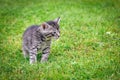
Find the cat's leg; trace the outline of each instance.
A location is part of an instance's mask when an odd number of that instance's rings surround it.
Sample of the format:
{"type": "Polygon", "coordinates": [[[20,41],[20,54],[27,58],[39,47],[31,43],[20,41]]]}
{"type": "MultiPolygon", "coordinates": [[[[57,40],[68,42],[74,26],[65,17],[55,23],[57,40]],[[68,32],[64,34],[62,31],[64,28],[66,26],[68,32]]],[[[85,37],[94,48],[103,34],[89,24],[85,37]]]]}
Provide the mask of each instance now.
{"type": "Polygon", "coordinates": [[[29,54],[28,50],[24,49],[26,48],[24,46],[22,49],[24,57],[25,58],[29,56],[29,54]]]}
{"type": "Polygon", "coordinates": [[[32,64],[36,62],[37,62],[37,56],[36,58],[37,53],[37,49],[35,48],[34,48],[29,51],[30,55],[29,53],[30,59],[30,64],[32,64]]]}
{"type": "Polygon", "coordinates": [[[50,47],[47,47],[42,50],[42,55],[41,62],[46,62],[48,58],[50,51],[50,47]]]}

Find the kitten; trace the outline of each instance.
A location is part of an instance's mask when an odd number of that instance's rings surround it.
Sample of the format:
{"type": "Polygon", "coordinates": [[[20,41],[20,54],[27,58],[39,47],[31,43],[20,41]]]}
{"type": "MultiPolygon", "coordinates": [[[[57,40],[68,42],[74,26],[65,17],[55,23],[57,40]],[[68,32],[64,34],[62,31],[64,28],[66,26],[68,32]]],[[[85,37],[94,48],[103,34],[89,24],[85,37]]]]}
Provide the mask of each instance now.
{"type": "Polygon", "coordinates": [[[41,63],[42,62],[48,61],[47,60],[50,53],[50,47],[52,38],[58,39],[60,37],[60,33],[59,26],[60,18],[58,18],[52,21],[44,22],[43,24],[39,25],[35,25],[30,27],[24,32],[23,37],[23,46],[22,44],[23,48],[23,51],[24,57],[29,56],[30,64],[37,62],[37,56],[36,58],[37,53],[39,50],[42,51],[41,63]]]}

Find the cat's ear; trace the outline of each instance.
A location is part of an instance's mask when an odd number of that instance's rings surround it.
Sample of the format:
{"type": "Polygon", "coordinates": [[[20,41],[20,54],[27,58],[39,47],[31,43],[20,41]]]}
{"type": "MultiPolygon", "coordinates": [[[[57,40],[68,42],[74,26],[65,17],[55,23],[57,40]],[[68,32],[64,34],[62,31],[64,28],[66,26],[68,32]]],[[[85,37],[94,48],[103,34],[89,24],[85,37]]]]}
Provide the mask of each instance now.
{"type": "Polygon", "coordinates": [[[57,18],[53,21],[56,22],[58,25],[60,21],[60,17],[57,18]]]}
{"type": "Polygon", "coordinates": [[[49,24],[45,23],[44,22],[41,26],[43,30],[47,29],[49,26],[49,24]]]}

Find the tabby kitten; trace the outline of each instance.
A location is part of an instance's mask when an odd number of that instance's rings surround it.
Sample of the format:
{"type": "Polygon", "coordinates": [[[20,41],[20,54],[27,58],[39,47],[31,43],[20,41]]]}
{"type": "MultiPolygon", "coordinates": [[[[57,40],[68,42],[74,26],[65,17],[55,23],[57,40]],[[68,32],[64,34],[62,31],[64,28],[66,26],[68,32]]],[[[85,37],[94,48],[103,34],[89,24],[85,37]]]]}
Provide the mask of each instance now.
{"type": "Polygon", "coordinates": [[[23,37],[23,52],[25,59],[28,55],[29,56],[30,64],[37,62],[37,58],[36,56],[38,51],[42,51],[41,63],[42,62],[43,62],[47,61],[50,51],[51,39],[53,38],[58,39],[60,37],[60,33],[59,26],[60,18],[58,18],[52,21],[44,22],[43,24],[39,25],[35,25],[30,27],[24,32],[23,37]]]}

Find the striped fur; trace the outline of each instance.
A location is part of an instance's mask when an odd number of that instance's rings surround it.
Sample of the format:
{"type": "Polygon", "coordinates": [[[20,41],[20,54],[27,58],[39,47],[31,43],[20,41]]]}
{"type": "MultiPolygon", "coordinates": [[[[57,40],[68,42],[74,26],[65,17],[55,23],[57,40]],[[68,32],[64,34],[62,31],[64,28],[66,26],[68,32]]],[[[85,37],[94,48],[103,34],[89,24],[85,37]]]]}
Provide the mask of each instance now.
{"type": "Polygon", "coordinates": [[[58,39],[60,36],[59,26],[58,24],[60,20],[60,18],[58,18],[52,21],[49,21],[44,23],[39,26],[40,25],[35,25],[30,27],[24,32],[23,37],[23,52],[25,59],[27,55],[28,57],[29,55],[30,60],[30,64],[37,62],[37,56],[36,56],[38,51],[42,51],[42,55],[41,62],[43,62],[47,61],[50,51],[50,47],[52,38],[58,39]]]}

